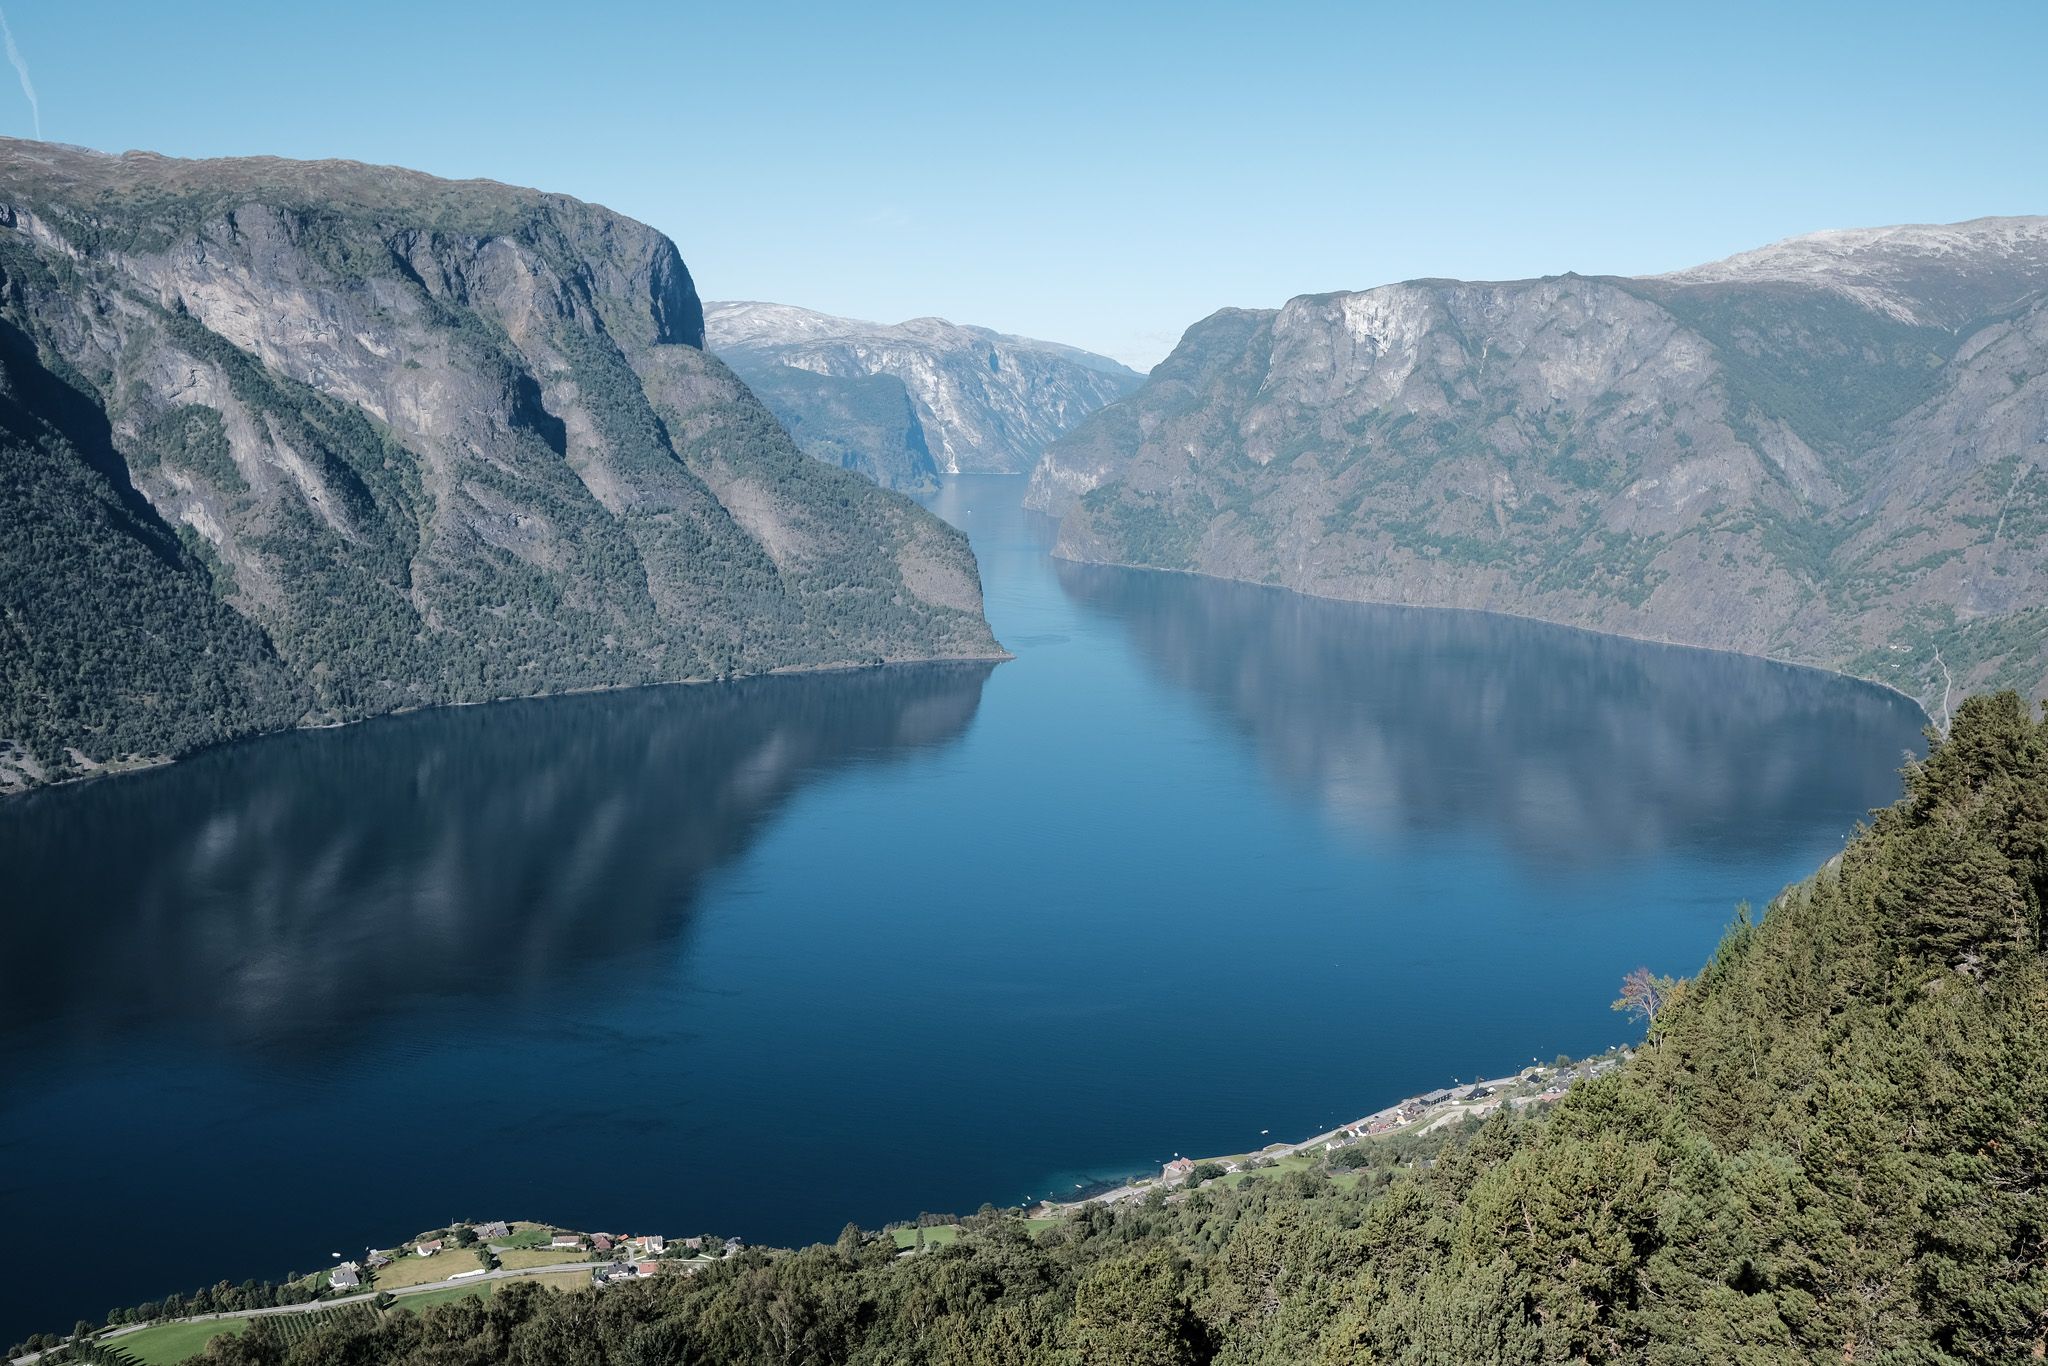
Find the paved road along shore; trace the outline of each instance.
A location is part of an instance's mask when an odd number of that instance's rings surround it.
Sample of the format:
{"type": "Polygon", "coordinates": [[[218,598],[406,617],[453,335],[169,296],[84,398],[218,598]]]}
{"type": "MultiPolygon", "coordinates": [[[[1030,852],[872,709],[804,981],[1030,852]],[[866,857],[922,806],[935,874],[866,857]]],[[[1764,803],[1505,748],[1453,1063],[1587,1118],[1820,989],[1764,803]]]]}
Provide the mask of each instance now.
{"type": "MultiPolygon", "coordinates": [[[[380,1293],[388,1293],[396,1301],[409,1296],[482,1282],[576,1271],[593,1271],[598,1263],[583,1261],[527,1268],[505,1268],[433,1282],[381,1292],[374,1288],[352,1295],[316,1300],[301,1304],[225,1311],[123,1326],[108,1332],[96,1340],[101,1343],[116,1343],[122,1337],[170,1323],[199,1323],[321,1311],[372,1300],[380,1293]]],[[[34,1352],[13,1359],[13,1366],[27,1366],[40,1360],[44,1352],[34,1352]]]]}

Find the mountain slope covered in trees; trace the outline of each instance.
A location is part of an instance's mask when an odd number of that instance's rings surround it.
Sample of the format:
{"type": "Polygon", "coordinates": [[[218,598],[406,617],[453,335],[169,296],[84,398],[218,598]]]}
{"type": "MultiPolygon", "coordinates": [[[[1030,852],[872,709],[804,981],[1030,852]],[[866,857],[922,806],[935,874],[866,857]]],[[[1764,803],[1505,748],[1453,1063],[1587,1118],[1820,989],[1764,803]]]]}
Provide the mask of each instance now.
{"type": "Polygon", "coordinates": [[[1097,1206],[1034,1236],[1018,1217],[985,1210],[956,1243],[899,1259],[893,1241],[850,1230],[837,1243],[788,1254],[753,1252],[695,1275],[559,1296],[506,1286],[490,1300],[326,1329],[288,1347],[266,1326],[211,1346],[209,1359],[244,1366],[328,1363],[923,1363],[1228,1364],[1556,1362],[2015,1363],[2048,1352],[2048,932],[2048,724],[2009,692],[1965,702],[1949,737],[1907,773],[1905,794],[1827,866],[1755,917],[1743,913],[1699,976],[1665,991],[1634,1061],[1573,1090],[1547,1113],[1504,1113],[1430,1148],[1363,1145],[1355,1184],[1314,1169],[1229,1190],[1214,1184],[1115,1213],[1097,1206]]]}
{"type": "Polygon", "coordinates": [[[675,246],[645,225],[558,195],[343,162],[187,161],[0,140],[0,789],[176,754],[216,739],[434,704],[892,659],[995,656],[966,540],[909,501],[804,458],[743,384],[703,349],[702,306],[675,246]]]}
{"type": "Polygon", "coordinates": [[[1937,711],[1945,688],[2042,687],[2048,667],[2048,218],[2003,218],[1958,224],[1816,234],[1673,275],[1639,278],[1564,276],[1502,283],[1426,280],[1293,299],[1278,310],[1225,310],[1195,325],[1139,392],[1089,419],[1049,448],[1034,475],[1033,504],[1065,516],[1058,553],[1069,558],[1201,572],[1338,598],[1500,611],[1647,638],[1732,649],[1853,672],[1900,688],[1937,711]]]}

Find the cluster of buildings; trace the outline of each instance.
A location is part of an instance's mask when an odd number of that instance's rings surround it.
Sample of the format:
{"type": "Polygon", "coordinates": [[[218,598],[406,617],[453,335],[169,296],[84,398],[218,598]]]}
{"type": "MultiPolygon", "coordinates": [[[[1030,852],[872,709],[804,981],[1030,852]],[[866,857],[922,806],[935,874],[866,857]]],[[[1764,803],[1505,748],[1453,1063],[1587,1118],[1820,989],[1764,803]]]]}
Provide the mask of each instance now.
{"type": "Polygon", "coordinates": [[[652,1259],[644,1259],[637,1261],[614,1261],[601,1264],[592,1270],[592,1281],[598,1285],[606,1285],[625,1280],[637,1279],[655,1275],[659,1271],[660,1261],[652,1259]]]}
{"type": "Polygon", "coordinates": [[[1361,1119],[1338,1132],[1352,1139],[1381,1135],[1406,1126],[1453,1105],[1466,1106],[1466,1114],[1484,1115],[1504,1104],[1524,1104],[1553,1101],[1563,1096],[1573,1083],[1611,1071],[1630,1054],[1625,1049],[1619,1056],[1607,1056],[1556,1068],[1532,1066],[1513,1077],[1495,1081],[1478,1080],[1472,1083],[1440,1088],[1406,1100],[1361,1119]],[[1528,1093],[1526,1086],[1542,1083],[1542,1090],[1528,1093]]]}
{"type": "MultiPolygon", "coordinates": [[[[651,1276],[660,1271],[663,1258],[674,1258],[683,1270],[693,1269],[690,1263],[708,1260],[703,1236],[672,1241],[661,1235],[622,1236],[602,1233],[551,1232],[545,1249],[581,1258],[587,1251],[607,1259],[593,1268],[593,1279],[598,1285],[651,1276]]],[[[393,1254],[371,1250],[363,1260],[342,1261],[330,1269],[327,1279],[330,1290],[347,1293],[367,1289],[371,1274],[408,1250],[402,1247],[393,1254]]],[[[475,1244],[499,1253],[511,1252],[515,1232],[505,1220],[470,1225],[475,1244]]],[[[446,1235],[415,1240],[410,1246],[412,1256],[435,1257],[448,1248],[451,1238],[446,1235]]],[[[718,1257],[732,1257],[744,1249],[743,1239],[724,1238],[718,1257]]],[[[458,1273],[450,1279],[484,1274],[480,1271],[458,1273]]]]}
{"type": "MultiPolygon", "coordinates": [[[[1381,1135],[1406,1126],[1450,1105],[1487,1101],[1514,1082],[1489,1082],[1481,1081],[1441,1088],[1405,1100],[1353,1122],[1340,1132],[1353,1139],[1381,1135]]],[[[1492,1107],[1474,1107],[1475,1113],[1492,1107]]]]}
{"type": "MultiPolygon", "coordinates": [[[[549,1250],[570,1253],[594,1252],[604,1255],[621,1253],[627,1256],[661,1257],[668,1252],[669,1241],[661,1235],[641,1235],[626,1237],[601,1232],[589,1234],[559,1231],[551,1233],[546,1245],[549,1250]]],[[[505,1252],[514,1235],[511,1226],[502,1220],[472,1225],[476,1242],[489,1246],[495,1252],[505,1252]]],[[[443,1251],[449,1239],[443,1237],[417,1240],[411,1247],[417,1256],[433,1256],[443,1251]]],[[[679,1246],[693,1253],[700,1252],[703,1245],[701,1236],[682,1240],[679,1246]]],[[[739,1239],[727,1241],[728,1249],[739,1246],[739,1239]]]]}
{"type": "MultiPolygon", "coordinates": [[[[672,1242],[661,1235],[620,1236],[603,1233],[551,1232],[546,1249],[581,1256],[587,1250],[607,1259],[592,1269],[593,1280],[599,1285],[656,1275],[663,1259],[684,1253],[675,1263],[684,1270],[694,1269],[690,1264],[707,1260],[704,1237],[692,1237],[672,1242]]],[[[369,1251],[362,1260],[340,1261],[328,1271],[327,1284],[332,1291],[350,1293],[368,1289],[374,1272],[408,1251],[403,1246],[392,1253],[369,1251]]],[[[470,1226],[476,1245],[489,1247],[494,1253],[510,1252],[515,1230],[505,1221],[493,1221],[470,1226]]],[[[445,1251],[451,1239],[446,1235],[414,1240],[409,1251],[417,1257],[434,1257],[445,1251]]],[[[745,1248],[742,1238],[723,1239],[719,1257],[732,1257],[745,1248]]],[[[450,1280],[485,1274],[480,1270],[456,1273],[450,1280]]]]}
{"type": "MultiPolygon", "coordinates": [[[[1405,1128],[1456,1107],[1462,1115],[1484,1116],[1504,1104],[1524,1105],[1557,1100],[1572,1084],[1610,1071],[1631,1055],[1625,1048],[1620,1053],[1553,1068],[1533,1066],[1510,1078],[1490,1081],[1484,1079],[1436,1089],[1402,1101],[1297,1145],[1275,1145],[1264,1153],[1282,1155],[1318,1147],[1327,1152],[1405,1128]],[[1544,1089],[1532,1092],[1527,1088],[1540,1084],[1544,1089]]],[[[1178,1157],[1162,1166],[1160,1182],[1173,1186],[1187,1180],[1197,1164],[1193,1158],[1178,1157]]],[[[1098,1198],[1112,1202],[1128,1192],[1118,1190],[1098,1198]]],[[[1225,1162],[1225,1171],[1237,1171],[1240,1163],[1225,1162]]],[[[1151,1183],[1139,1182],[1140,1192],[1151,1183]]]]}

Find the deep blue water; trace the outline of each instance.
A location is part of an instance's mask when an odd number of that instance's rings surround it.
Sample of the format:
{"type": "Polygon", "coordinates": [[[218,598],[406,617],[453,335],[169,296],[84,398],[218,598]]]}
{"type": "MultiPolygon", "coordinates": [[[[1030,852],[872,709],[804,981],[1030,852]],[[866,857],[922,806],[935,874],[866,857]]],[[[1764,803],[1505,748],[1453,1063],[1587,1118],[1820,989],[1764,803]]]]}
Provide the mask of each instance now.
{"type": "Polygon", "coordinates": [[[1019,479],[960,478],[933,505],[975,537],[993,623],[1016,660],[612,694],[425,714],[229,747],[166,770],[0,803],[0,1220],[0,1343],[170,1290],[303,1269],[453,1218],[533,1217],[588,1229],[739,1233],[758,1243],[830,1238],[841,1226],[1022,1200],[1196,1154],[1306,1134],[1420,1089],[1624,1040],[1609,1003],[1626,969],[1694,970],[1742,898],[1761,900],[1835,851],[1863,812],[1890,799],[1921,718],[1896,696],[1813,672],[1484,616],[1337,605],[1239,585],[1054,563],[1048,525],[1018,510],[1019,479]],[[43,1275],[57,1249],[120,1245],[86,1281],[43,1275]]]}

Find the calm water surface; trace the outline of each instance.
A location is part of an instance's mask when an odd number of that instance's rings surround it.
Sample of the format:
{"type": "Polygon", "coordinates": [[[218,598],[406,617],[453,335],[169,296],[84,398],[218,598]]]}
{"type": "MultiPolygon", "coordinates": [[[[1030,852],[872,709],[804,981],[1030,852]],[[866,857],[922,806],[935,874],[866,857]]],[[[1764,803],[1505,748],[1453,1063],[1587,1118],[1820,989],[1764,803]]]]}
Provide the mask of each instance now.
{"type": "Polygon", "coordinates": [[[1021,479],[952,482],[933,505],[975,537],[995,629],[1018,659],[477,707],[238,745],[163,771],[0,804],[0,1219],[0,1343],[170,1290],[307,1269],[450,1219],[533,1217],[587,1229],[738,1233],[764,1243],[830,1238],[840,1226],[1027,1199],[1196,1154],[1303,1135],[1423,1088],[1619,1042],[1626,1030],[1607,1004],[1628,967],[1693,971],[1742,898],[1761,900],[1835,851],[1864,811],[1887,801],[1922,719],[1902,699],[1816,673],[1487,617],[1322,603],[1244,586],[1054,563],[1046,524],[1018,510],[1021,479]],[[109,1240],[90,1279],[45,1275],[55,1249],[109,1240]]]}

